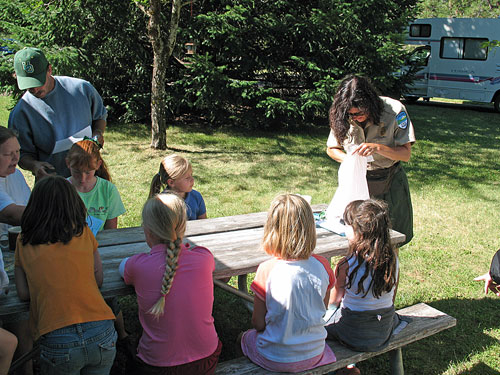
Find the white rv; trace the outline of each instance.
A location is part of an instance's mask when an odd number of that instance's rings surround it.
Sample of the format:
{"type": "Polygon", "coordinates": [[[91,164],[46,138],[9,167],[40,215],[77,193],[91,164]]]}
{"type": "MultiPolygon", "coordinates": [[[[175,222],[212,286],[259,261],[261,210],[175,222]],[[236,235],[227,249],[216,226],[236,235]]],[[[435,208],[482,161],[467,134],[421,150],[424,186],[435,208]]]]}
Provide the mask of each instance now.
{"type": "Polygon", "coordinates": [[[496,110],[500,112],[500,47],[489,48],[484,46],[484,42],[489,42],[493,40],[500,40],[500,19],[474,18],[429,18],[419,19],[410,24],[406,44],[417,45],[410,58],[409,65],[417,63],[422,67],[417,73],[412,85],[407,87],[404,97],[410,100],[415,100],[421,97],[427,99],[434,97],[469,100],[480,102],[493,102],[496,110]]]}

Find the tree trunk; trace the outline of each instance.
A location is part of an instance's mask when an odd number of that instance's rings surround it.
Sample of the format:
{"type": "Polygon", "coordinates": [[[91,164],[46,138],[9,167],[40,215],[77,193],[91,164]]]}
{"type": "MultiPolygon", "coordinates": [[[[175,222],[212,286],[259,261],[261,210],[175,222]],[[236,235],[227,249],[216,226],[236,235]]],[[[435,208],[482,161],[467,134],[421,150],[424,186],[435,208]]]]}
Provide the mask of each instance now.
{"type": "Polygon", "coordinates": [[[167,119],[166,114],[166,72],[168,65],[168,61],[173,51],[176,40],[178,24],[180,16],[181,0],[172,0],[171,15],[168,29],[169,33],[165,42],[161,29],[161,0],[150,0],[150,5],[147,14],[150,18],[147,26],[148,34],[153,50],[153,67],[151,93],[151,114],[152,134],[151,147],[157,149],[166,149],[167,145],[166,138],[167,119]]]}

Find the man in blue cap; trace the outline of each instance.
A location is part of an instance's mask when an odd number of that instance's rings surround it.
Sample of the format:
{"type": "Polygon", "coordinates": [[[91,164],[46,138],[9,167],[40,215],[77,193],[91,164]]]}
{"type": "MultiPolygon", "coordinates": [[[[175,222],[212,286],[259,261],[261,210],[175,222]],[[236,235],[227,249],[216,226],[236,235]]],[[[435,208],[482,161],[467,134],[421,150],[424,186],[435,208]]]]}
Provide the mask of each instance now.
{"type": "Polygon", "coordinates": [[[27,90],[9,116],[8,126],[18,132],[18,138],[21,148],[21,152],[19,164],[21,168],[32,171],[37,179],[42,178],[51,173],[56,173],[68,178],[70,174],[66,165],[65,156],[70,147],[84,137],[96,137],[102,145],[106,124],[107,112],[100,96],[90,83],[81,79],[63,76],[52,76],[52,69],[43,52],[37,48],[26,47],[15,54],[14,61],[14,67],[19,90],[27,90]]]}

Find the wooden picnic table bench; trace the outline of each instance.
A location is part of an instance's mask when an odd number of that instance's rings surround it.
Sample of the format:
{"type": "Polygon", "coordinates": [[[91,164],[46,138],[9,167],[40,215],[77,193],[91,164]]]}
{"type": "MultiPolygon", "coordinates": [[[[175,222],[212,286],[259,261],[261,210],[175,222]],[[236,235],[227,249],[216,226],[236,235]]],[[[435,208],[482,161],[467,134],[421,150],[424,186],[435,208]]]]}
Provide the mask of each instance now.
{"type": "MultiPolygon", "coordinates": [[[[375,352],[359,352],[353,351],[342,345],[339,342],[327,340],[327,344],[331,347],[337,359],[336,362],[300,373],[298,374],[327,374],[335,370],[345,367],[350,364],[359,362],[379,355],[388,352],[390,353],[391,374],[396,375],[403,375],[404,373],[402,354],[402,347],[435,334],[441,331],[452,327],[456,325],[456,319],[424,303],[420,303],[415,305],[398,310],[397,314],[410,319],[409,324],[398,333],[392,336],[387,347],[381,351],[375,352]]],[[[247,374],[258,375],[262,375],[279,374],[273,372],[267,371],[251,362],[247,357],[241,357],[235,359],[219,363],[216,370],[215,374],[220,375],[243,375],[247,374]]]]}
{"type": "MultiPolygon", "coordinates": [[[[256,271],[259,264],[271,257],[259,248],[263,234],[263,227],[267,215],[266,211],[248,214],[193,221],[188,221],[185,235],[185,239],[194,244],[206,247],[214,253],[215,263],[214,280],[234,276],[239,276],[239,285],[243,291],[235,293],[251,301],[251,297],[244,293],[246,289],[246,274],[256,271]]],[[[101,291],[105,298],[127,295],[135,293],[133,287],[125,285],[118,272],[118,266],[123,258],[142,252],[148,252],[149,248],[145,242],[144,234],[141,227],[112,229],[99,232],[97,237],[104,273],[104,280],[101,291]]],[[[317,228],[317,245],[314,253],[329,257],[345,255],[348,247],[348,242],[346,238],[322,228],[317,228]]],[[[4,256],[11,282],[9,295],[0,297],[0,316],[28,311],[29,304],[18,299],[14,284],[13,271],[13,253],[5,252],[4,256]]],[[[247,368],[252,369],[245,373],[259,373],[259,368],[243,358],[221,363],[217,372],[222,374],[233,365],[239,370],[225,373],[240,373],[247,368]]],[[[378,354],[371,353],[359,354],[345,354],[347,349],[338,348],[334,350],[337,356],[336,368],[342,367],[349,363],[362,360],[378,354]]],[[[401,243],[406,237],[402,234],[391,230],[391,238],[394,243],[401,243]]],[[[311,206],[316,213],[326,208],[325,204],[311,206]]],[[[422,333],[419,333],[413,341],[418,340],[422,333]]],[[[433,333],[431,329],[427,336],[433,333]]]]}

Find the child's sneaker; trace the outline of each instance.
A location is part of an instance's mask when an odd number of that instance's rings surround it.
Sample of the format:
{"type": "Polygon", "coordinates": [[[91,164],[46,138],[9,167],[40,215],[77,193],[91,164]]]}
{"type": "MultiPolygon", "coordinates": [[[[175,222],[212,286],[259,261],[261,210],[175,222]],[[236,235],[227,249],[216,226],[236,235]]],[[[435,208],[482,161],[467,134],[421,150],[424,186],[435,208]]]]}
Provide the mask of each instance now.
{"type": "Polygon", "coordinates": [[[345,368],[343,368],[339,370],[334,374],[336,375],[360,375],[361,373],[359,369],[353,364],[351,365],[349,365],[345,368]]]}

